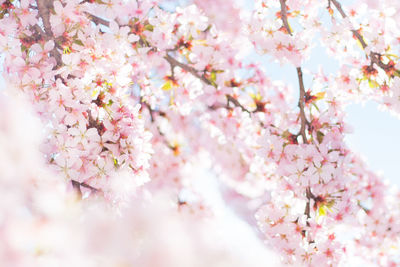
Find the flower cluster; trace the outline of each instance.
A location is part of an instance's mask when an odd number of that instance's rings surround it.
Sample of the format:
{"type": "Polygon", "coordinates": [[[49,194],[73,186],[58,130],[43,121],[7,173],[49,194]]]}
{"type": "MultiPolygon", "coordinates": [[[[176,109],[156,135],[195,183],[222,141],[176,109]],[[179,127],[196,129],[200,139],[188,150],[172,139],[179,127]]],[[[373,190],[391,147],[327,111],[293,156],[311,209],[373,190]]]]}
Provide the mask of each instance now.
{"type": "MultiPolygon", "coordinates": [[[[12,174],[12,159],[23,167],[26,157],[41,158],[57,177],[62,177],[83,203],[105,200],[112,204],[126,204],[126,210],[118,209],[127,220],[118,222],[118,229],[108,229],[110,213],[90,210],[111,208],[95,204],[84,208],[83,220],[94,228],[75,229],[83,238],[73,239],[90,257],[79,263],[85,266],[136,265],[161,266],[157,259],[177,255],[173,248],[158,256],[151,250],[132,255],[127,247],[141,239],[139,231],[146,223],[134,220],[137,213],[147,223],[142,204],[163,195],[162,202],[173,203],[167,209],[173,218],[185,221],[187,215],[195,228],[198,218],[213,217],[216,204],[207,202],[193,180],[195,165],[218,177],[224,198],[252,226],[258,226],[268,245],[280,254],[284,263],[303,266],[344,266],[353,258],[360,257],[378,266],[397,266],[400,230],[399,193],[381,181],[345,143],[344,139],[350,128],[345,121],[344,105],[355,99],[374,99],[395,113],[400,111],[400,74],[396,52],[399,46],[400,19],[394,15],[400,6],[392,1],[356,1],[355,6],[345,9],[339,1],[257,0],[247,16],[233,1],[192,1],[187,5],[170,9],[171,1],[137,0],[59,0],[0,0],[0,49],[4,57],[4,79],[9,86],[7,93],[22,92],[27,96],[43,126],[44,139],[40,144],[41,157],[29,150],[21,160],[9,146],[25,138],[8,131],[9,125],[20,120],[21,114],[12,114],[8,106],[1,105],[0,140],[6,149],[0,161],[4,166],[4,184],[10,184],[14,177],[21,176],[21,202],[40,201],[38,213],[30,207],[33,220],[28,222],[30,228],[41,218],[49,223],[42,226],[59,229],[70,220],[58,214],[68,209],[68,194],[63,191],[45,192],[51,186],[58,188],[62,183],[39,178],[24,168],[12,174]],[[272,80],[259,53],[293,69],[293,77],[298,79],[298,95],[285,82],[272,80]],[[315,51],[317,40],[329,56],[338,63],[337,71],[327,76],[322,68],[316,73],[303,67],[315,51]],[[60,199],[58,210],[38,216],[48,198],[60,199]],[[117,253],[105,245],[108,241],[100,235],[101,229],[107,229],[112,244],[121,243],[117,253]],[[103,252],[111,257],[97,264],[90,261],[103,252]],[[85,238],[98,240],[95,246],[87,248],[85,238]],[[2,134],[15,138],[7,144],[2,134]],[[223,5],[228,11],[220,14],[223,5]]],[[[163,266],[207,266],[205,261],[195,265],[192,257],[181,261],[167,260],[163,266]]],[[[10,235],[6,241],[11,254],[25,252],[10,235]]],[[[7,205],[0,206],[10,218],[24,220],[7,205]]],[[[55,246],[53,256],[65,261],[59,246],[50,241],[48,247],[55,246]]],[[[219,262],[215,255],[209,255],[215,266],[232,266],[232,262],[219,262]]],[[[0,228],[15,234],[12,223],[4,224],[0,216],[0,228]]],[[[74,250],[75,260],[84,259],[78,250],[74,250]]],[[[204,249],[202,241],[193,247],[204,249]]],[[[151,226],[160,219],[153,216],[151,226]]],[[[6,194],[9,204],[13,196],[6,194]]],[[[201,240],[193,230],[193,238],[201,240]]],[[[189,247],[184,253],[194,253],[189,247]]]]}

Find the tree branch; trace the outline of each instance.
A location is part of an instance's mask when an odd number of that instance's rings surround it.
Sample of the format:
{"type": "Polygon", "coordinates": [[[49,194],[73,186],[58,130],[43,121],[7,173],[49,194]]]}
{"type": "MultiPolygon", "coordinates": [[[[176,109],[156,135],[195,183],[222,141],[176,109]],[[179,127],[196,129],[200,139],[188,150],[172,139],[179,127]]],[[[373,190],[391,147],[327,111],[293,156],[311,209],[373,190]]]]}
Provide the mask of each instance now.
{"type": "MultiPolygon", "coordinates": [[[[392,68],[393,67],[388,64],[383,63],[381,59],[379,54],[371,51],[369,55],[371,60],[371,64],[374,63],[384,70],[386,71],[392,68]]],[[[367,46],[367,44],[364,39],[362,35],[356,30],[353,29],[351,30],[354,36],[358,39],[361,44],[363,49],[364,49],[364,51],[367,46]]],[[[336,8],[343,18],[347,18],[347,16],[342,7],[340,3],[336,0],[329,0],[336,8]]]]}
{"type": "Polygon", "coordinates": [[[308,217],[306,218],[311,218],[310,212],[311,200],[312,198],[315,202],[316,197],[315,196],[311,191],[311,189],[309,185],[306,189],[306,195],[307,201],[304,214],[308,217]]]}
{"type": "Polygon", "coordinates": [[[77,193],[80,198],[82,197],[81,186],[89,189],[93,192],[95,193],[102,192],[101,190],[93,187],[83,182],[81,183],[75,180],[71,180],[73,188],[75,189],[77,193]]]}
{"type": "MultiPolygon", "coordinates": [[[[203,75],[199,74],[199,71],[192,67],[178,61],[174,58],[167,54],[165,58],[169,63],[171,66],[172,71],[176,66],[177,66],[190,73],[194,76],[199,79],[203,82],[208,85],[213,85],[211,81],[210,81],[203,75]]],[[[229,103],[233,103],[236,107],[240,107],[243,111],[249,113],[253,113],[250,111],[241,104],[237,99],[232,96],[226,93],[226,97],[229,105],[229,103]]],[[[259,110],[256,109],[254,112],[259,110]]]]}
{"type": "MultiPolygon", "coordinates": [[[[333,3],[336,8],[339,12],[343,18],[347,18],[347,16],[343,9],[342,8],[341,4],[338,1],[334,0],[329,0],[329,3],[333,3]]],[[[351,30],[354,35],[360,42],[364,50],[367,46],[367,45],[365,41],[359,32],[353,29],[351,30]]]]}
{"type": "Polygon", "coordinates": [[[286,0],[280,0],[281,10],[281,18],[284,26],[287,31],[288,34],[292,35],[292,33],[290,27],[288,23],[287,15],[286,0]]]}
{"type": "Polygon", "coordinates": [[[95,193],[100,192],[102,191],[89,185],[85,183],[80,183],[80,186],[87,188],[94,192],[95,193]]]}
{"type": "Polygon", "coordinates": [[[309,123],[307,120],[304,109],[305,91],[302,71],[300,67],[296,67],[299,84],[300,92],[298,105],[300,110],[300,114],[301,126],[299,134],[302,136],[303,142],[303,143],[307,143],[306,130],[306,125],[310,124],[309,123]]]}
{"type": "Polygon", "coordinates": [[[76,192],[79,198],[82,198],[82,193],[80,187],[80,183],[74,180],[71,180],[73,188],[76,192]]]}
{"type": "Polygon", "coordinates": [[[174,58],[167,54],[164,58],[171,64],[172,68],[175,68],[177,66],[192,74],[192,75],[196,77],[206,84],[208,85],[212,85],[211,81],[210,81],[203,75],[199,74],[199,72],[194,68],[178,61],[174,58]]]}
{"type": "MultiPolygon", "coordinates": [[[[307,120],[304,109],[305,94],[305,90],[303,78],[303,75],[301,67],[296,67],[299,84],[299,99],[298,106],[300,110],[300,114],[301,126],[300,130],[298,134],[302,136],[303,143],[307,143],[306,131],[306,127],[309,123],[307,120]]],[[[283,24],[287,31],[289,35],[293,35],[292,34],[290,27],[288,23],[287,15],[287,11],[286,7],[285,0],[280,0],[281,8],[281,17],[283,24]]]]}
{"type": "MultiPolygon", "coordinates": [[[[229,107],[229,103],[233,103],[236,107],[240,107],[242,110],[243,111],[248,113],[251,114],[252,112],[250,111],[241,104],[237,99],[232,96],[228,94],[225,96],[227,97],[228,105],[229,107]]],[[[253,112],[255,112],[254,110],[253,112]]]]}
{"type": "Polygon", "coordinates": [[[38,13],[42,20],[46,35],[50,38],[53,37],[53,33],[51,28],[50,19],[50,9],[54,8],[53,7],[53,1],[51,0],[37,0],[38,13]]]}
{"type": "Polygon", "coordinates": [[[101,24],[102,25],[107,26],[105,27],[109,27],[110,23],[110,22],[104,19],[94,15],[88,12],[84,11],[85,15],[93,22],[97,25],[101,24]]]}
{"type": "MultiPolygon", "coordinates": [[[[300,111],[301,128],[298,135],[302,136],[303,143],[308,143],[305,130],[307,125],[310,125],[305,115],[304,107],[305,95],[305,90],[302,71],[301,67],[296,67],[299,85],[299,100],[298,104],[300,111]]],[[[281,17],[283,24],[286,29],[288,34],[292,36],[292,33],[288,23],[287,16],[287,12],[286,7],[285,0],[280,0],[281,8],[281,17]]],[[[310,211],[311,200],[314,196],[311,191],[311,188],[308,186],[306,189],[306,195],[307,201],[304,213],[307,217],[307,219],[311,218],[310,211]]],[[[308,221],[307,224],[308,226],[308,221]]]]}
{"type": "MultiPolygon", "coordinates": [[[[44,29],[45,30],[40,32],[44,33],[44,37],[47,41],[52,40],[54,41],[54,36],[51,28],[50,19],[50,11],[53,7],[53,0],[37,0],[38,15],[42,20],[44,28],[44,29]]],[[[51,52],[50,50],[50,55],[53,56],[56,60],[57,65],[54,67],[56,68],[62,65],[62,61],[60,52],[56,49],[57,45],[56,44],[51,52]]]]}

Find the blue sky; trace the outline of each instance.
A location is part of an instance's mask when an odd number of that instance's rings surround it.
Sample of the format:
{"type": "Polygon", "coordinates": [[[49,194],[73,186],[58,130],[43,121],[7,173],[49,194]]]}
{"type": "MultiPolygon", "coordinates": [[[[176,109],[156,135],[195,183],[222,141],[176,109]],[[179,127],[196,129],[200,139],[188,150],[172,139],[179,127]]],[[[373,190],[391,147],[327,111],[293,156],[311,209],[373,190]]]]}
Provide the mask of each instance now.
{"type": "MultiPolygon", "coordinates": [[[[395,184],[400,185],[400,178],[398,174],[400,171],[399,157],[397,154],[400,150],[400,120],[392,115],[387,111],[381,111],[378,104],[372,101],[364,103],[353,103],[346,107],[347,116],[345,121],[352,126],[353,132],[347,135],[345,139],[349,147],[358,154],[361,154],[372,171],[384,173],[384,178],[395,184]]],[[[263,61],[267,74],[273,79],[281,80],[290,85],[293,89],[293,94],[298,98],[298,81],[294,66],[286,65],[281,66],[265,57],[263,61]]],[[[330,59],[321,46],[317,45],[313,51],[309,59],[303,66],[313,72],[317,72],[319,65],[323,66],[324,73],[336,73],[338,66],[336,61],[330,59]]],[[[310,85],[311,75],[304,74],[305,84],[306,88],[310,85]]]]}
{"type": "MultiPolygon", "coordinates": [[[[372,101],[365,103],[355,103],[347,106],[346,111],[347,113],[346,122],[352,126],[353,132],[347,135],[345,139],[349,147],[355,152],[362,155],[370,168],[377,173],[382,173],[384,179],[388,179],[392,184],[400,185],[400,163],[398,154],[400,151],[400,120],[391,115],[389,112],[379,110],[379,105],[372,101]]],[[[267,73],[272,79],[281,80],[292,86],[296,99],[298,94],[298,85],[297,76],[294,67],[289,65],[281,66],[272,62],[266,56],[263,64],[267,73]]],[[[333,60],[325,53],[325,49],[317,43],[309,60],[305,62],[304,67],[313,72],[317,72],[319,66],[323,66],[324,73],[336,73],[338,68],[338,63],[333,60]]],[[[242,8],[249,10],[253,5],[253,0],[236,0],[242,8]]],[[[304,77],[305,85],[310,85],[311,77],[305,73],[304,77]]],[[[352,4],[354,0],[343,0],[341,4],[345,7],[352,4]]],[[[329,23],[329,16],[323,16],[323,23],[329,23]]],[[[318,39],[314,42],[319,43],[318,39]]]]}
{"type": "MultiPolygon", "coordinates": [[[[372,101],[364,103],[354,103],[346,107],[347,116],[345,121],[352,126],[353,132],[347,135],[345,140],[350,148],[357,153],[362,154],[372,171],[384,173],[384,178],[389,180],[393,183],[400,185],[400,178],[398,174],[400,170],[399,157],[397,154],[400,150],[400,120],[392,115],[387,111],[381,111],[378,104],[372,101]]],[[[274,79],[282,80],[291,85],[294,90],[294,94],[297,94],[298,84],[296,73],[293,66],[285,65],[283,67],[269,61],[264,63],[267,73],[274,79]]],[[[305,67],[311,71],[316,72],[319,66],[323,66],[324,73],[335,73],[337,69],[337,63],[329,59],[323,48],[317,46],[311,56],[310,60],[306,62],[305,67]]],[[[305,73],[305,85],[310,84],[311,77],[305,73]]]]}

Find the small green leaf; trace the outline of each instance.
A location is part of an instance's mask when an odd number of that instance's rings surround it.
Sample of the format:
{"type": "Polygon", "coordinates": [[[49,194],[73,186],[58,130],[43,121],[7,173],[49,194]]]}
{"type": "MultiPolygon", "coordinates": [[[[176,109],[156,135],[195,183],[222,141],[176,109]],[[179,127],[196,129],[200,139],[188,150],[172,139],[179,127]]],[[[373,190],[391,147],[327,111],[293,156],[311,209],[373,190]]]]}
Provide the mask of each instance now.
{"type": "Polygon", "coordinates": [[[318,112],[320,111],[317,105],[315,104],[317,103],[312,102],[312,104],[316,109],[318,112]]]}
{"type": "Polygon", "coordinates": [[[288,22],[288,27],[291,32],[293,32],[293,30],[289,23],[288,22]]]}
{"type": "Polygon", "coordinates": [[[71,52],[71,51],[70,47],[64,47],[63,52],[63,54],[70,54],[71,52]]]}
{"type": "Polygon", "coordinates": [[[100,92],[98,91],[100,90],[96,89],[92,91],[92,93],[91,97],[93,98],[100,92]]]}
{"type": "Polygon", "coordinates": [[[286,139],[287,138],[292,134],[287,130],[286,130],[282,133],[282,137],[286,139]]]}
{"type": "Polygon", "coordinates": [[[318,209],[318,216],[325,216],[327,214],[326,207],[323,205],[321,205],[318,209]]]}
{"type": "Polygon", "coordinates": [[[323,142],[324,135],[321,131],[317,131],[317,139],[320,144],[323,142]]]}
{"type": "Polygon", "coordinates": [[[169,91],[172,87],[172,81],[168,80],[169,81],[166,81],[162,87],[162,90],[169,91]]]}
{"type": "Polygon", "coordinates": [[[146,24],[144,28],[144,29],[148,31],[153,32],[154,28],[154,26],[150,24],[146,24]]]}
{"type": "Polygon", "coordinates": [[[75,42],[74,43],[81,46],[84,46],[83,42],[81,40],[77,39],[73,41],[75,42]]]}
{"type": "Polygon", "coordinates": [[[214,71],[211,72],[211,77],[210,77],[212,82],[215,82],[216,80],[216,72],[214,71]]]}
{"type": "Polygon", "coordinates": [[[213,86],[216,86],[216,80],[217,78],[216,73],[218,73],[214,70],[213,70],[210,75],[210,81],[213,86]]]}
{"type": "Polygon", "coordinates": [[[370,88],[375,88],[379,87],[379,84],[374,80],[369,79],[368,81],[370,88]]]}

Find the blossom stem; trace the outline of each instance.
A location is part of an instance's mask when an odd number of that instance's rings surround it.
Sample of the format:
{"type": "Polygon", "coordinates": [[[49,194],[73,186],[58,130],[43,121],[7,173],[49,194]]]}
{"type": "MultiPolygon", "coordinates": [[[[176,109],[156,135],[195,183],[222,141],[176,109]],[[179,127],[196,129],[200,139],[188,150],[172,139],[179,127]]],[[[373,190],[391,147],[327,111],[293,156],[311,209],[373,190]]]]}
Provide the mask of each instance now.
{"type": "MultiPolygon", "coordinates": [[[[375,63],[377,65],[382,69],[384,70],[388,70],[392,67],[388,64],[383,63],[380,57],[380,54],[375,52],[371,51],[369,55],[371,60],[371,64],[375,63]]],[[[367,45],[363,37],[357,30],[353,29],[351,30],[353,34],[356,38],[357,38],[361,45],[364,50],[366,49],[367,45]]],[[[340,3],[336,0],[330,0],[344,19],[347,18],[347,14],[344,11],[340,3]]]]}
{"type": "MultiPolygon", "coordinates": [[[[301,125],[300,131],[298,135],[302,136],[303,143],[308,143],[306,135],[306,127],[309,123],[307,120],[304,109],[305,89],[304,85],[303,76],[302,70],[301,67],[296,67],[299,84],[299,92],[300,90],[298,106],[299,106],[300,111],[300,115],[301,125]]],[[[280,0],[281,8],[281,17],[283,24],[286,29],[287,33],[292,36],[292,32],[289,25],[287,17],[287,10],[285,2],[285,0],[280,0]]]]}
{"type": "Polygon", "coordinates": [[[85,11],[86,12],[84,12],[89,19],[97,25],[101,24],[107,27],[109,27],[110,23],[110,22],[104,19],[94,15],[90,13],[85,11]]]}
{"type": "MultiPolygon", "coordinates": [[[[44,31],[40,31],[45,34],[44,35],[44,36],[47,41],[52,40],[54,38],[50,22],[50,11],[53,7],[53,0],[37,0],[37,5],[38,13],[42,20],[43,21],[44,31]]],[[[60,52],[57,49],[55,45],[53,49],[50,53],[56,60],[57,65],[53,67],[56,68],[62,65],[62,61],[60,52]]]]}
{"type": "MultiPolygon", "coordinates": [[[[199,71],[192,67],[180,62],[168,54],[164,57],[166,59],[171,66],[171,69],[173,69],[177,66],[190,73],[194,76],[199,79],[203,82],[208,85],[213,85],[211,81],[207,79],[204,75],[199,74],[199,71]]],[[[229,103],[233,103],[236,107],[240,107],[243,111],[249,113],[253,113],[250,111],[241,104],[237,99],[232,96],[228,94],[226,94],[228,105],[229,107],[229,103]]]]}
{"type": "Polygon", "coordinates": [[[285,28],[290,36],[292,33],[290,27],[288,23],[287,15],[286,0],[280,0],[281,10],[281,18],[285,28]]]}
{"type": "Polygon", "coordinates": [[[82,193],[80,187],[84,187],[89,189],[93,192],[96,193],[101,192],[102,194],[102,191],[87,184],[83,182],[81,183],[75,180],[71,180],[73,188],[75,189],[77,193],[80,198],[82,197],[82,193]]]}
{"type": "Polygon", "coordinates": [[[194,68],[185,64],[180,62],[168,54],[164,57],[172,67],[173,68],[175,68],[177,66],[192,74],[194,76],[199,79],[203,82],[208,85],[212,85],[211,81],[208,80],[204,75],[200,75],[198,71],[194,68]]]}
{"type": "Polygon", "coordinates": [[[300,92],[298,105],[300,110],[300,114],[301,126],[299,134],[302,136],[303,142],[303,143],[307,143],[306,130],[306,125],[310,124],[309,123],[307,120],[304,109],[305,90],[304,85],[303,79],[303,75],[301,67],[296,67],[299,84],[300,92]]]}

